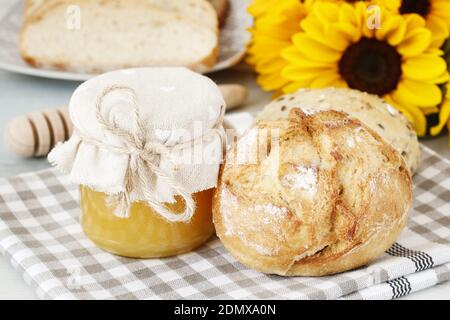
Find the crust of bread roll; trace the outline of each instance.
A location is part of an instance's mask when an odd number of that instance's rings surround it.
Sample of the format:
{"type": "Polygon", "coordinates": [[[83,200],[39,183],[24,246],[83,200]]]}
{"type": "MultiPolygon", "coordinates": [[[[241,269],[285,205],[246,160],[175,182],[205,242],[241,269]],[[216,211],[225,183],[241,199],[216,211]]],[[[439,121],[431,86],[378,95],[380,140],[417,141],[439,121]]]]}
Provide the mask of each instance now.
{"type": "Polygon", "coordinates": [[[289,276],[320,276],[338,273],[362,266],[375,259],[395,242],[406,222],[407,214],[412,202],[412,183],[409,171],[402,157],[377,134],[359,121],[337,111],[327,111],[306,115],[298,109],[292,109],[289,119],[273,121],[261,121],[252,129],[242,136],[228,154],[221,170],[218,186],[213,199],[213,218],[218,237],[233,256],[245,265],[261,272],[289,276]],[[256,155],[253,161],[241,161],[250,154],[256,155]],[[279,136],[279,145],[269,142],[279,136]]]}

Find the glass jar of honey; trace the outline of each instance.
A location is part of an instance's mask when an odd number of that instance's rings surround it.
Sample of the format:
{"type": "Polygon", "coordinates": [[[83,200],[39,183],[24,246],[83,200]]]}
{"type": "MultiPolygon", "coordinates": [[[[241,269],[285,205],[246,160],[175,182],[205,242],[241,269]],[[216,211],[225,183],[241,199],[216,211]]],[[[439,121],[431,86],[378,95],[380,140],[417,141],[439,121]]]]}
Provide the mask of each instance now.
{"type": "MultiPolygon", "coordinates": [[[[113,212],[114,208],[107,205],[107,195],[84,186],[80,186],[81,223],[86,235],[99,247],[109,252],[122,256],[138,258],[150,258],[171,256],[191,251],[201,245],[210,238],[214,231],[211,214],[211,208],[213,189],[197,192],[192,196],[196,204],[196,209],[190,221],[186,222],[170,222],[159,215],[153,209],[143,202],[134,202],[131,207],[128,218],[117,217],[113,212]]],[[[185,205],[179,197],[175,203],[165,206],[174,213],[181,212],[185,205]]]]}
{"type": "Polygon", "coordinates": [[[50,162],[67,174],[72,183],[79,185],[81,224],[86,235],[99,247],[116,255],[138,258],[166,257],[191,251],[206,242],[214,232],[211,209],[213,191],[217,184],[219,168],[223,158],[225,135],[223,124],[225,102],[219,88],[211,79],[184,68],[174,67],[158,67],[118,70],[100,75],[85,82],[72,95],[69,107],[69,113],[74,130],[69,140],[56,146],[48,156],[50,162]]]}

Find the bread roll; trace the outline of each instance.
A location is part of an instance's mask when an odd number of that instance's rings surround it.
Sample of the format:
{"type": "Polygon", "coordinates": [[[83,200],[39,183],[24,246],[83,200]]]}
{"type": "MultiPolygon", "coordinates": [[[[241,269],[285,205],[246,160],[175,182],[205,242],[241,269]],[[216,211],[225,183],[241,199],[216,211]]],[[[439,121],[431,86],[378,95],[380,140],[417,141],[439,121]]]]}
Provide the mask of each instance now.
{"type": "Polygon", "coordinates": [[[325,110],[335,110],[344,112],[357,119],[376,132],[396,149],[405,159],[413,175],[419,166],[421,157],[420,147],[416,133],[407,118],[383,100],[377,96],[350,89],[326,88],[324,89],[303,89],[294,93],[282,96],[267,105],[257,117],[257,120],[270,120],[285,119],[292,108],[300,108],[306,113],[312,113],[325,110]]]}
{"type": "Polygon", "coordinates": [[[204,0],[189,0],[196,5],[190,6],[187,0],[181,2],[153,0],[63,0],[43,2],[28,0],[25,10],[24,21],[20,37],[20,51],[24,60],[34,66],[89,73],[99,73],[117,69],[141,66],[185,66],[200,72],[205,72],[214,66],[218,51],[218,18],[212,6],[204,0]]]}
{"type": "Polygon", "coordinates": [[[218,237],[235,258],[249,267],[265,273],[292,276],[321,276],[346,271],[366,264],[376,258],[393,244],[405,225],[408,210],[412,200],[412,185],[410,173],[402,157],[377,134],[357,120],[337,111],[327,111],[306,115],[298,109],[292,109],[289,119],[258,122],[257,126],[243,135],[228,154],[222,168],[219,183],[213,199],[213,217],[218,237]]]}

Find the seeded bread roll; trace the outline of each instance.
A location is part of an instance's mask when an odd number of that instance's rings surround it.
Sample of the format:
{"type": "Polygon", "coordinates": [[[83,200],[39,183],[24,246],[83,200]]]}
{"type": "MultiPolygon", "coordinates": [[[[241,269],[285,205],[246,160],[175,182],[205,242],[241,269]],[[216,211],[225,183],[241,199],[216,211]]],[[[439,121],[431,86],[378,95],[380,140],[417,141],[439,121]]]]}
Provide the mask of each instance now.
{"type": "Polygon", "coordinates": [[[377,96],[350,89],[324,88],[326,89],[303,89],[291,94],[284,95],[268,104],[257,117],[257,120],[270,120],[285,119],[292,108],[300,108],[307,114],[325,110],[335,110],[344,112],[357,119],[376,132],[396,149],[405,159],[413,175],[419,167],[421,156],[420,148],[417,136],[412,126],[407,118],[383,100],[377,96]]]}
{"type": "Polygon", "coordinates": [[[218,237],[235,258],[249,267],[265,273],[293,276],[321,276],[346,271],[366,264],[376,258],[393,244],[405,225],[412,198],[412,185],[410,173],[403,159],[396,151],[374,132],[357,120],[337,111],[327,111],[306,115],[298,109],[292,109],[289,119],[258,122],[257,126],[242,136],[227,155],[213,200],[213,217],[218,237]]]}
{"type": "Polygon", "coordinates": [[[146,66],[185,66],[199,72],[206,72],[214,66],[218,52],[218,17],[211,4],[205,0],[113,0],[109,1],[99,0],[53,0],[49,1],[27,0],[25,10],[19,45],[22,58],[33,66],[88,73],[100,73],[117,69],[146,66]]]}

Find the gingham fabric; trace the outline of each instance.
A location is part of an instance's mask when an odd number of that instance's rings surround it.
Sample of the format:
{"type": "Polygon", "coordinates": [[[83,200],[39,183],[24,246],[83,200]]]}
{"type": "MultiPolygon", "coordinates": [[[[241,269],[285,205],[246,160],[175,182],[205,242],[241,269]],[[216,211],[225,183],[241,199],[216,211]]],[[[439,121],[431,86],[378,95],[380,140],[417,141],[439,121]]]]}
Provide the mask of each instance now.
{"type": "Polygon", "coordinates": [[[450,280],[450,162],[424,147],[422,168],[415,176],[415,199],[408,225],[395,245],[376,261],[367,267],[337,275],[318,278],[301,277],[289,278],[265,275],[248,269],[236,261],[215,238],[194,252],[167,259],[136,260],[118,257],[107,253],[95,247],[83,234],[79,222],[78,190],[76,186],[72,185],[61,175],[52,169],[0,180],[0,250],[42,298],[63,299],[206,299],[388,299],[395,298],[450,280]]]}

